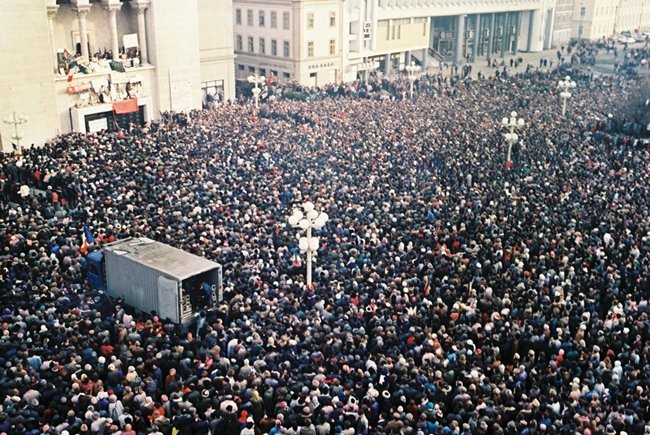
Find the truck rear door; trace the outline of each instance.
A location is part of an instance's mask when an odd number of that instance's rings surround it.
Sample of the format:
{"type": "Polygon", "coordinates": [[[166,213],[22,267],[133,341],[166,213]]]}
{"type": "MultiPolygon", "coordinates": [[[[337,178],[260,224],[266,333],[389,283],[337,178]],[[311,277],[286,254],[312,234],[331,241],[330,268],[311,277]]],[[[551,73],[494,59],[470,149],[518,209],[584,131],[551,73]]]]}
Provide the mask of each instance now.
{"type": "Polygon", "coordinates": [[[162,276],[158,276],[158,299],[159,315],[163,318],[165,318],[177,323],[179,322],[179,287],[177,281],[162,276]]]}

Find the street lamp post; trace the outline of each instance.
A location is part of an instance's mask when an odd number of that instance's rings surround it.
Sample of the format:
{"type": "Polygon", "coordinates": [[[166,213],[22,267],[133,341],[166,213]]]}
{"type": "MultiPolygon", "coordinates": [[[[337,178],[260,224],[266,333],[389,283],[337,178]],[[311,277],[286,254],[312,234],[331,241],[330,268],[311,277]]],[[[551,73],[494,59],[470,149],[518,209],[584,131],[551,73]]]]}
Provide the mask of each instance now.
{"type": "Polygon", "coordinates": [[[19,130],[18,126],[27,122],[28,122],[28,117],[22,114],[18,114],[14,111],[12,115],[8,115],[3,118],[3,122],[7,124],[12,124],[14,127],[14,132],[12,136],[9,136],[15,141],[16,147],[15,151],[16,155],[22,155],[22,150],[20,141],[24,136],[19,130]]]}
{"type": "Polygon", "coordinates": [[[259,97],[262,91],[263,90],[257,86],[260,85],[264,83],[265,81],[265,77],[261,76],[256,73],[248,77],[248,82],[253,83],[255,87],[252,90],[254,98],[256,108],[260,107],[259,106],[259,97]]]}
{"type": "Polygon", "coordinates": [[[416,79],[416,74],[421,71],[421,67],[417,65],[412,61],[409,65],[405,67],[406,72],[407,70],[409,80],[410,82],[410,95],[412,99],[414,95],[414,82],[416,79]]]}
{"type": "Polygon", "coordinates": [[[564,118],[565,114],[567,101],[572,95],[569,90],[576,88],[576,83],[571,80],[570,76],[566,76],[564,80],[560,80],[558,83],[558,87],[561,91],[559,96],[563,99],[562,110],[562,115],[564,118]]]}
{"type": "Polygon", "coordinates": [[[305,231],[305,236],[298,235],[299,247],[300,251],[306,253],[307,260],[306,265],[306,272],[307,288],[312,289],[312,259],[316,254],[319,247],[319,237],[312,237],[312,229],[319,230],[325,225],[328,220],[328,215],[324,212],[317,212],[313,203],[308,201],[301,205],[304,212],[296,208],[293,213],[288,219],[288,223],[293,227],[305,231]]]}
{"type": "Polygon", "coordinates": [[[506,169],[510,169],[512,165],[511,158],[512,146],[519,140],[519,136],[515,133],[515,129],[522,127],[526,124],[523,118],[517,118],[517,113],[514,111],[512,111],[509,118],[508,117],[504,117],[501,122],[504,127],[508,128],[509,132],[505,134],[505,140],[508,145],[506,165],[506,169]]]}

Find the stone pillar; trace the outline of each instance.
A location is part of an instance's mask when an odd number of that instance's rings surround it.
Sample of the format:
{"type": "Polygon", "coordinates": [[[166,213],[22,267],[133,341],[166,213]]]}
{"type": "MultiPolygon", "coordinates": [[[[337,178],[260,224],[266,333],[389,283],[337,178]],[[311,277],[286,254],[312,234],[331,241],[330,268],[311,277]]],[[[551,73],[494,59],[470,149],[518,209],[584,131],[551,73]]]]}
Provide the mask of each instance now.
{"type": "Polygon", "coordinates": [[[388,75],[390,71],[390,65],[391,57],[391,53],[386,53],[384,63],[384,68],[383,73],[386,75],[388,75]]]}
{"type": "Polygon", "coordinates": [[[493,50],[494,46],[495,30],[495,24],[496,14],[492,12],[489,30],[488,45],[488,52],[487,57],[492,57],[493,50]]]}
{"type": "Polygon", "coordinates": [[[514,53],[516,54],[519,50],[519,35],[521,27],[522,16],[521,12],[516,12],[515,14],[515,18],[513,21],[513,25],[515,26],[514,37],[514,53]]]}
{"type": "Polygon", "coordinates": [[[119,59],[119,42],[117,30],[117,18],[116,16],[121,7],[121,2],[118,0],[101,0],[104,7],[109,13],[109,27],[111,35],[111,43],[112,59],[115,61],[119,59]]]}
{"type": "Polygon", "coordinates": [[[456,64],[461,64],[464,56],[463,51],[465,43],[465,23],[466,15],[461,15],[457,17],[456,36],[455,58],[454,59],[456,64]]]}
{"type": "Polygon", "coordinates": [[[138,28],[138,42],[141,59],[141,64],[148,64],[147,40],[145,14],[146,9],[150,6],[150,0],[131,0],[130,4],[133,9],[137,11],[138,17],[137,16],[138,28]]]}
{"type": "Polygon", "coordinates": [[[530,13],[529,29],[528,40],[528,52],[537,52],[542,50],[539,43],[541,38],[541,10],[531,10],[530,13]]]}
{"type": "Polygon", "coordinates": [[[510,24],[510,13],[506,12],[504,17],[503,30],[501,49],[500,55],[501,59],[505,57],[506,49],[511,37],[510,24]]]}
{"type": "Polygon", "coordinates": [[[427,67],[428,49],[424,48],[426,49],[422,49],[422,69],[423,73],[426,73],[427,69],[427,67]]]}
{"type": "Polygon", "coordinates": [[[87,24],[86,17],[92,6],[88,3],[77,2],[76,6],[76,10],[78,17],[79,30],[80,38],[80,44],[81,50],[82,62],[88,62],[90,59],[88,49],[88,43],[87,24]]]}
{"type": "Polygon", "coordinates": [[[404,56],[404,67],[410,65],[412,59],[411,55],[411,51],[405,51],[404,56]]]}
{"type": "Polygon", "coordinates": [[[47,7],[48,25],[49,35],[51,47],[51,55],[53,56],[52,63],[55,74],[59,74],[58,65],[57,53],[57,49],[56,44],[54,38],[54,19],[59,8],[56,4],[56,0],[48,0],[47,7]]]}
{"type": "Polygon", "coordinates": [[[473,43],[472,56],[472,62],[476,62],[478,54],[478,48],[479,44],[482,40],[480,16],[480,14],[475,14],[474,33],[473,43]]]}

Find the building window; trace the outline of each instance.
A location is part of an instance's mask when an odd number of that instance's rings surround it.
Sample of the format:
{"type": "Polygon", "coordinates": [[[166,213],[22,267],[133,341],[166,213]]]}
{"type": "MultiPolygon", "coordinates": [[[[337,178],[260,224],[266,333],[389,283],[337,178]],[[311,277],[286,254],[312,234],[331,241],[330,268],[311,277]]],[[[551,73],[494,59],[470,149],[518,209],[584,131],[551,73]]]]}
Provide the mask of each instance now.
{"type": "Polygon", "coordinates": [[[336,53],[336,41],[335,39],[331,39],[329,45],[329,51],[330,55],[335,55],[336,53]]]}
{"type": "Polygon", "coordinates": [[[314,14],[312,13],[308,13],[307,16],[307,28],[309,29],[313,29],[314,27],[314,14]]]}
{"type": "Polygon", "coordinates": [[[264,54],[266,53],[265,48],[265,38],[259,38],[259,52],[260,54],[264,54]]]}
{"type": "Polygon", "coordinates": [[[236,50],[238,51],[242,51],[243,49],[243,40],[241,35],[236,35],[236,50]]]}
{"type": "Polygon", "coordinates": [[[283,72],[283,78],[285,81],[289,81],[291,78],[291,77],[290,73],[286,72],[283,72]]]}
{"type": "Polygon", "coordinates": [[[254,52],[254,38],[252,37],[248,37],[248,52],[254,52]]]}
{"type": "Polygon", "coordinates": [[[250,74],[255,74],[256,72],[256,71],[255,67],[251,66],[250,67],[249,65],[248,70],[250,74]]]}
{"type": "Polygon", "coordinates": [[[252,27],[253,25],[253,10],[249,9],[247,11],[247,25],[252,27]]]}
{"type": "Polygon", "coordinates": [[[262,68],[260,68],[259,73],[260,76],[266,76],[266,69],[262,68]]]}
{"type": "Polygon", "coordinates": [[[258,10],[258,17],[259,27],[265,27],[265,12],[264,10],[260,10],[259,12],[258,10]]]}
{"type": "Polygon", "coordinates": [[[286,30],[290,30],[290,16],[289,12],[285,12],[287,11],[283,12],[283,29],[286,30]]]}
{"type": "Polygon", "coordinates": [[[204,101],[213,101],[218,100],[218,95],[223,95],[224,85],[224,81],[222,80],[203,82],[201,86],[203,98],[204,101]]]}
{"type": "Polygon", "coordinates": [[[237,25],[241,25],[242,23],[242,13],[241,9],[236,9],[236,23],[237,25]]]}
{"type": "Polygon", "coordinates": [[[313,41],[309,41],[307,44],[307,56],[310,57],[314,57],[314,43],[313,41]]]}
{"type": "Polygon", "coordinates": [[[273,56],[277,56],[277,41],[276,39],[272,39],[271,42],[271,55],[273,56]]]}
{"type": "Polygon", "coordinates": [[[336,12],[330,12],[329,21],[330,28],[331,27],[335,27],[336,25],[336,12]]]}
{"type": "Polygon", "coordinates": [[[290,57],[290,46],[289,41],[284,41],[283,44],[283,54],[286,58],[290,57]]]}
{"type": "Polygon", "coordinates": [[[271,28],[275,29],[276,27],[277,29],[277,12],[275,11],[271,11],[271,28]]]}
{"type": "Polygon", "coordinates": [[[278,76],[278,72],[275,70],[270,70],[270,76],[276,77],[278,76]]]}

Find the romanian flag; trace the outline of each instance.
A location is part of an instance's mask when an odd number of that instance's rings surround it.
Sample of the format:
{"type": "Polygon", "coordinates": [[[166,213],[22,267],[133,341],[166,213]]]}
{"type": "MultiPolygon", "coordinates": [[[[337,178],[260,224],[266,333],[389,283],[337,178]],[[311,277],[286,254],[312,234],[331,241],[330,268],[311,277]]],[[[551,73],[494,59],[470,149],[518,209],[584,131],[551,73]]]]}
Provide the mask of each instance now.
{"type": "Polygon", "coordinates": [[[86,255],[90,249],[90,245],[94,243],[94,238],[92,234],[87,226],[84,226],[84,229],[82,233],[82,243],[80,248],[80,252],[84,255],[86,255]]]}
{"type": "Polygon", "coordinates": [[[86,241],[90,244],[94,244],[95,240],[94,236],[93,235],[88,226],[84,226],[84,234],[86,241]]]}

